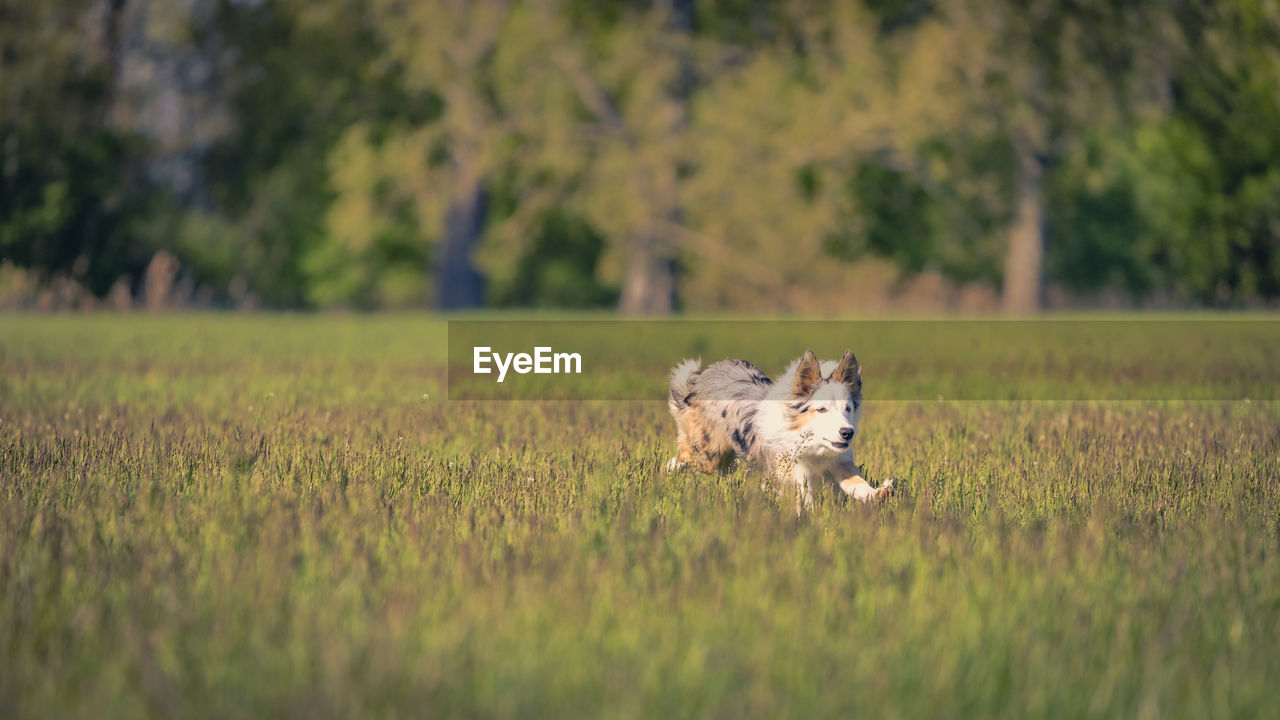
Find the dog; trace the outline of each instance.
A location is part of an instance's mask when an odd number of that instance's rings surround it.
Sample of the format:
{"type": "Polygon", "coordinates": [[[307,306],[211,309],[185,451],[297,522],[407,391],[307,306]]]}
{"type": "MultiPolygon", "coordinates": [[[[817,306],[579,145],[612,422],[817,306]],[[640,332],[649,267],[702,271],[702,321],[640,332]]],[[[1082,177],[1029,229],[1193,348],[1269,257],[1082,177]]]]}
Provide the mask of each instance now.
{"type": "Polygon", "coordinates": [[[758,468],[775,481],[780,492],[795,485],[798,511],[811,507],[820,484],[830,477],[845,494],[864,502],[892,494],[892,479],[874,488],[862,477],[860,467],[855,464],[851,444],[857,434],[863,405],[861,367],[852,351],[846,350],[840,361],[821,361],[808,349],[799,360],[793,361],[775,383],[751,363],[729,358],[702,369],[700,360],[684,360],[670,371],[669,409],[678,427],[678,452],[666,465],[670,472],[690,465],[701,472],[726,472],[741,460],[758,468]]]}

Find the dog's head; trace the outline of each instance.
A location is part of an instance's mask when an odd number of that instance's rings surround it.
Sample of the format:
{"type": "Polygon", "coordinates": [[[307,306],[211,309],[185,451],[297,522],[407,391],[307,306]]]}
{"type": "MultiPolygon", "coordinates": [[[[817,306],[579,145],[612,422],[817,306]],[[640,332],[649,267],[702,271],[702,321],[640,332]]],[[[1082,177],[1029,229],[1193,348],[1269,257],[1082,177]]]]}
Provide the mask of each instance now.
{"type": "Polygon", "coordinates": [[[857,434],[862,408],[862,382],[860,365],[851,350],[846,350],[840,360],[820,362],[810,349],[788,371],[788,376],[794,371],[791,381],[791,399],[788,405],[792,428],[811,436],[811,447],[821,454],[836,454],[844,452],[857,434]]]}

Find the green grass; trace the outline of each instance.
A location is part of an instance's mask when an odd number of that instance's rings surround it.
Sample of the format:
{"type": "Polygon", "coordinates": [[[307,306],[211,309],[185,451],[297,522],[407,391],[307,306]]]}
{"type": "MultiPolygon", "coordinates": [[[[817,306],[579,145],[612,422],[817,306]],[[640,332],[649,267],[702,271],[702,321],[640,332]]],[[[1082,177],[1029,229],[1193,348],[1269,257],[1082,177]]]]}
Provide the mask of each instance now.
{"type": "MultiPolygon", "coordinates": [[[[899,477],[901,493],[880,507],[853,506],[832,495],[802,518],[743,473],[720,477],[658,472],[673,446],[673,427],[662,402],[446,402],[444,323],[420,316],[0,316],[0,716],[225,717],[229,716],[776,717],[1280,717],[1280,403],[1266,402],[868,402],[857,449],[872,478],[899,477]]],[[[1226,354],[1239,378],[1270,377],[1275,354],[1246,351],[1226,354]]]]}

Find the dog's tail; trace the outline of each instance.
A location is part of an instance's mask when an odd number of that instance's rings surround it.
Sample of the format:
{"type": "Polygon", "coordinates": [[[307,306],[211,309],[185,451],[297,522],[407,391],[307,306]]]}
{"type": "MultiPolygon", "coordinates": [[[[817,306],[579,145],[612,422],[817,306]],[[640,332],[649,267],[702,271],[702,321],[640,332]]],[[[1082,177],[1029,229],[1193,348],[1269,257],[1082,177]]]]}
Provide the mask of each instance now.
{"type": "Polygon", "coordinates": [[[692,392],[692,383],[701,370],[701,359],[686,359],[675,366],[670,373],[670,393],[669,406],[673,415],[689,406],[689,398],[692,392]]]}

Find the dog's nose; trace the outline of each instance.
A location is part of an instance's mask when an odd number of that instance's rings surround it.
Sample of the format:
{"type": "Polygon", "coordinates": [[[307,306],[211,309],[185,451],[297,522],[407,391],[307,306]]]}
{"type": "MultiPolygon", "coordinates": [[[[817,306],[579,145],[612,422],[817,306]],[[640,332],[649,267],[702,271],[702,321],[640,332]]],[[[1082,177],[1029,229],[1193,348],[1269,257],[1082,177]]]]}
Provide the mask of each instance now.
{"type": "Polygon", "coordinates": [[[846,440],[850,440],[854,436],[855,432],[854,428],[850,427],[845,427],[840,429],[839,433],[842,439],[846,440]]]}

